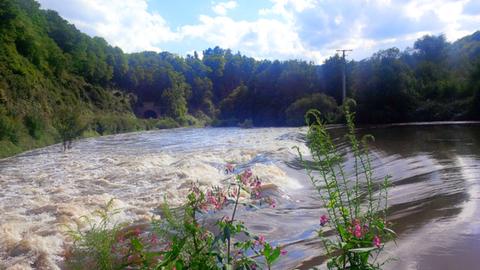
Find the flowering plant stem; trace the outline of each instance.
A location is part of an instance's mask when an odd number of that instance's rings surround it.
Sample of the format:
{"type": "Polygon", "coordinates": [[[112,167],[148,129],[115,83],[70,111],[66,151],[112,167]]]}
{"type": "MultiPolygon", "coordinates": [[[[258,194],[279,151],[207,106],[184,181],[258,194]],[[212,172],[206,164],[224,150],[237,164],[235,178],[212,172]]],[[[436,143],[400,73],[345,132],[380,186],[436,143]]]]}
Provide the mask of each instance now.
{"type": "Polygon", "coordinates": [[[320,226],[318,233],[322,240],[328,257],[327,265],[328,269],[380,269],[382,264],[375,262],[378,255],[383,249],[383,242],[393,239],[395,235],[393,231],[387,227],[386,215],[388,194],[387,190],[390,176],[386,176],[381,185],[375,185],[367,141],[372,136],[365,136],[360,142],[356,136],[354,121],[354,114],[350,112],[348,103],[344,107],[345,116],[347,121],[347,133],[346,137],[353,155],[354,169],[353,176],[349,177],[346,173],[344,166],[344,155],[337,148],[326,127],[321,121],[320,112],[316,110],[308,111],[305,118],[308,125],[307,144],[311,152],[312,162],[307,162],[297,146],[300,160],[304,165],[312,184],[319,194],[327,215],[322,215],[320,219],[320,226]],[[335,230],[335,239],[323,235],[327,228],[335,230]],[[319,179],[313,172],[318,171],[319,179]],[[380,205],[383,200],[383,210],[380,205]],[[378,194],[374,193],[378,188],[378,194]]]}
{"type": "MultiPolygon", "coordinates": [[[[237,188],[236,196],[231,218],[229,222],[232,223],[234,220],[237,208],[239,201],[240,193],[241,189],[239,188],[237,188]]],[[[228,237],[227,255],[228,257],[228,264],[231,264],[231,237],[228,237]]],[[[237,183],[239,183],[239,180],[237,175],[237,183]]]]}

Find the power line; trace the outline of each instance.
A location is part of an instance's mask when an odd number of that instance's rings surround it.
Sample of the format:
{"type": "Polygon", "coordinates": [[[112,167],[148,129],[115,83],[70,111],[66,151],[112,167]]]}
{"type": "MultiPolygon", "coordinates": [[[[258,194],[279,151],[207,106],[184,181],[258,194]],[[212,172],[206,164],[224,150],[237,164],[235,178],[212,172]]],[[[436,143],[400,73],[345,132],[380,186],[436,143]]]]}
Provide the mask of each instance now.
{"type": "Polygon", "coordinates": [[[338,52],[342,52],[343,61],[342,78],[342,105],[345,101],[346,97],[346,62],[345,58],[346,54],[344,53],[354,50],[348,49],[339,49],[335,50],[338,52]]]}

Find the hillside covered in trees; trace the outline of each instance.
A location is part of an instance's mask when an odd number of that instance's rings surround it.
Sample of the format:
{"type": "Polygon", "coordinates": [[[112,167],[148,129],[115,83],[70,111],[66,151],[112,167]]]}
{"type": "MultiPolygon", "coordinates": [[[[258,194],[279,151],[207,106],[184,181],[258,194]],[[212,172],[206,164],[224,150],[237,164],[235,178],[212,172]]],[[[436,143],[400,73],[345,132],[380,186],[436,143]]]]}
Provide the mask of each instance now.
{"type": "MultiPolygon", "coordinates": [[[[53,143],[61,140],[65,119],[74,119],[79,132],[85,135],[106,134],[154,128],[173,127],[185,125],[236,125],[249,122],[256,126],[294,126],[303,124],[303,115],[310,108],[319,108],[327,121],[334,122],[341,118],[338,108],[341,101],[341,81],[342,59],[337,55],[329,58],[321,65],[295,60],[283,61],[259,60],[218,47],[183,57],[166,52],[145,52],[126,54],[120,48],[111,46],[101,37],[91,37],[82,33],[52,10],[40,10],[39,4],[33,0],[0,0],[0,145],[0,155],[7,155],[26,149],[53,143]],[[64,117],[71,114],[75,117],[64,117]]],[[[457,120],[480,120],[480,31],[450,44],[443,35],[422,37],[404,51],[394,48],[383,50],[362,61],[347,62],[348,96],[357,101],[357,119],[363,123],[382,123],[416,121],[457,120]]]]}

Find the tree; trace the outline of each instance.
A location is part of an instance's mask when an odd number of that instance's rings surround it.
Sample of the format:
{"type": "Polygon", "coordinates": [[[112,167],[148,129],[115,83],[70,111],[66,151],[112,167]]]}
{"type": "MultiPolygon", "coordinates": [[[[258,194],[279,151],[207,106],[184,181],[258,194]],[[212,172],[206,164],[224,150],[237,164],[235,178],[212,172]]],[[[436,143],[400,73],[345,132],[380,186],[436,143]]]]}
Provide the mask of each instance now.
{"type": "Polygon", "coordinates": [[[63,148],[63,152],[71,148],[73,140],[81,136],[87,125],[85,120],[82,116],[80,107],[62,106],[57,112],[55,121],[54,125],[59,135],[62,142],[63,148]]]}
{"type": "Polygon", "coordinates": [[[326,121],[331,123],[336,121],[338,117],[338,108],[335,99],[322,93],[317,93],[301,98],[292,103],[286,110],[286,121],[287,125],[294,126],[300,126],[305,124],[305,115],[309,109],[314,109],[318,110],[321,114],[322,119],[326,121]]]}
{"type": "Polygon", "coordinates": [[[384,122],[382,123],[405,121],[409,119],[415,104],[416,96],[415,87],[415,79],[410,68],[400,60],[400,51],[396,48],[392,48],[375,53],[370,59],[360,62],[356,71],[355,85],[356,91],[356,98],[359,104],[358,109],[358,115],[359,121],[371,123],[374,122],[384,122]]]}
{"type": "Polygon", "coordinates": [[[420,61],[426,61],[433,62],[438,64],[443,63],[446,59],[447,51],[449,44],[446,39],[444,34],[436,36],[430,35],[426,35],[419,39],[414,43],[414,48],[416,51],[417,56],[420,61]]]}
{"type": "Polygon", "coordinates": [[[161,96],[161,102],[164,109],[165,114],[169,117],[171,117],[178,121],[183,122],[187,112],[187,103],[185,93],[190,90],[189,85],[185,83],[184,78],[182,75],[175,72],[168,72],[169,84],[170,84],[168,88],[164,90],[161,96]]]}
{"type": "Polygon", "coordinates": [[[474,93],[474,96],[471,109],[472,117],[472,118],[476,119],[480,119],[480,61],[478,61],[470,76],[470,86],[474,93]]]}

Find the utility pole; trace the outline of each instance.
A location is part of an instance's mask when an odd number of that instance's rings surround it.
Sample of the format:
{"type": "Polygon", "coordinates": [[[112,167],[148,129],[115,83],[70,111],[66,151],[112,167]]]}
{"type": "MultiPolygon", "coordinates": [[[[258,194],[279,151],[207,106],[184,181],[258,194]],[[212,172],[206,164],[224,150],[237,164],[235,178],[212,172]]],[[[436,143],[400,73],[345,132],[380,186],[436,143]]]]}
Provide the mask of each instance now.
{"type": "Polygon", "coordinates": [[[346,64],[345,53],[349,51],[353,51],[350,49],[338,49],[335,51],[340,52],[342,52],[343,63],[342,76],[342,105],[345,101],[346,97],[346,64]]]}

